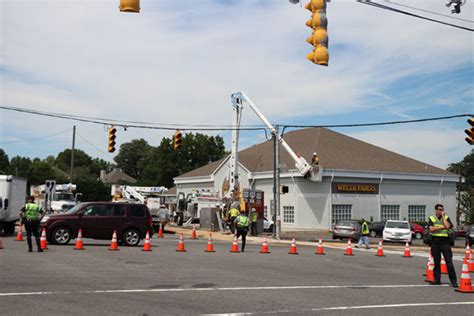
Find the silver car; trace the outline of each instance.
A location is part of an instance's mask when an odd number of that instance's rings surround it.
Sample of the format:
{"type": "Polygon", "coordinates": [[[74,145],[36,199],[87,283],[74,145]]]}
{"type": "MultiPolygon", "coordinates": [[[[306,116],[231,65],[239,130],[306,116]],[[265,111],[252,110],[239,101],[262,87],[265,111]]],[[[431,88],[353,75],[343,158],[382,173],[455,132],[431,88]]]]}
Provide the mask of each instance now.
{"type": "Polygon", "coordinates": [[[351,238],[353,240],[358,240],[360,236],[360,225],[359,221],[355,220],[341,220],[335,223],[333,227],[332,238],[335,239],[347,239],[351,238]]]}

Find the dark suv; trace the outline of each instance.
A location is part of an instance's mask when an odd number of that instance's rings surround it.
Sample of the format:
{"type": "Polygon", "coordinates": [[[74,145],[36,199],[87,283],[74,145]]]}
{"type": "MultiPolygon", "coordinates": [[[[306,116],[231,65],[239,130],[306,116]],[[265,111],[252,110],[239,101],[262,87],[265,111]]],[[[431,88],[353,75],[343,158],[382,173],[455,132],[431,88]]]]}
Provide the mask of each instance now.
{"type": "Polygon", "coordinates": [[[87,238],[108,240],[112,239],[113,231],[116,230],[118,242],[122,243],[128,246],[134,246],[138,245],[141,239],[145,238],[146,232],[149,231],[151,237],[153,233],[152,226],[152,218],[146,205],[140,204],[117,203],[109,202],[88,202],[78,204],[67,212],[63,214],[51,215],[44,216],[40,224],[41,229],[46,228],[47,240],[51,243],[64,245],[69,243],[71,239],[76,237],[80,227],[82,230],[82,237],[87,238]]]}

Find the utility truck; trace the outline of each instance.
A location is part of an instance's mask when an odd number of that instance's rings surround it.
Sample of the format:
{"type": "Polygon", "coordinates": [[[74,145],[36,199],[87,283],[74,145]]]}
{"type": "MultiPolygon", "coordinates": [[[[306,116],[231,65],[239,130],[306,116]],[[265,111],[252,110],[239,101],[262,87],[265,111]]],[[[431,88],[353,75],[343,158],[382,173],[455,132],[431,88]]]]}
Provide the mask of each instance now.
{"type": "Polygon", "coordinates": [[[4,234],[9,235],[14,234],[15,228],[15,224],[19,219],[19,212],[26,202],[27,186],[27,180],[25,179],[9,175],[0,175],[0,230],[3,230],[4,234]]]}
{"type": "Polygon", "coordinates": [[[47,180],[45,184],[39,185],[32,185],[30,188],[30,194],[35,197],[35,202],[47,213],[64,213],[66,212],[77,204],[81,193],[75,193],[77,186],[71,183],[67,184],[56,184],[55,180],[47,180]]]}

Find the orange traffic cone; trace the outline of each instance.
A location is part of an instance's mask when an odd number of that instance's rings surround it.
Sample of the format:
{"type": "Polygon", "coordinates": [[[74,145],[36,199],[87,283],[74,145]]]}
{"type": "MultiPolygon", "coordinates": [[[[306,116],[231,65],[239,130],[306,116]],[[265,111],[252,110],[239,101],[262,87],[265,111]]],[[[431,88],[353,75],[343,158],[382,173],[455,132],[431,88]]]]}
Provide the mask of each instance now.
{"type": "Polygon", "coordinates": [[[441,263],[440,270],[441,274],[448,274],[448,271],[446,262],[443,256],[441,256],[441,263]]]}
{"type": "Polygon", "coordinates": [[[379,241],[378,247],[377,251],[376,256],[381,257],[385,257],[384,252],[383,254],[383,250],[382,241],[379,241]]]}
{"type": "Polygon", "coordinates": [[[205,248],[205,252],[213,252],[211,253],[215,252],[213,245],[212,239],[212,235],[210,232],[209,237],[206,249],[205,248]]]}
{"type": "Polygon", "coordinates": [[[269,251],[269,247],[265,236],[262,243],[262,247],[260,253],[267,254],[271,253],[269,251]]]}
{"type": "Polygon", "coordinates": [[[15,241],[24,241],[23,236],[22,229],[23,231],[23,227],[21,224],[20,227],[19,225],[17,229],[18,233],[17,231],[17,237],[16,235],[15,241]]]}
{"type": "Polygon", "coordinates": [[[425,273],[424,272],[423,276],[427,276],[428,274],[430,260],[434,260],[431,254],[431,250],[430,252],[426,266],[425,273]]]}
{"type": "Polygon", "coordinates": [[[232,247],[230,251],[232,253],[238,253],[240,252],[238,246],[238,242],[237,237],[238,236],[234,235],[233,240],[232,247]]]}
{"type": "Polygon", "coordinates": [[[294,237],[291,242],[290,248],[290,252],[288,254],[294,255],[298,255],[299,254],[297,250],[296,243],[296,241],[294,237]]]}
{"type": "Polygon", "coordinates": [[[146,237],[144,243],[144,245],[142,251],[148,251],[146,252],[152,251],[151,246],[150,238],[149,235],[149,231],[146,232],[146,237]]]}
{"type": "Polygon", "coordinates": [[[318,244],[317,249],[315,254],[320,255],[325,255],[323,246],[322,241],[322,240],[320,237],[318,244]]]}
{"type": "Polygon", "coordinates": [[[193,224],[192,234],[191,235],[191,239],[197,239],[196,228],[195,230],[195,225],[193,224]]]}
{"type": "Polygon", "coordinates": [[[343,255],[349,256],[353,256],[352,246],[351,244],[351,240],[349,237],[348,241],[345,254],[343,255]]]}
{"type": "Polygon", "coordinates": [[[158,238],[162,238],[164,237],[163,234],[163,228],[161,224],[160,225],[159,231],[157,236],[158,238]]]}
{"type": "Polygon", "coordinates": [[[469,260],[469,259],[472,255],[472,254],[469,244],[467,244],[466,247],[465,255],[465,259],[469,260]]]}
{"type": "Polygon", "coordinates": [[[434,260],[432,256],[430,256],[428,263],[426,275],[425,282],[433,282],[435,281],[434,274],[434,260]]]}
{"type": "Polygon", "coordinates": [[[48,250],[47,243],[46,235],[46,231],[45,228],[43,228],[42,233],[40,239],[40,248],[43,250],[48,250]]]}
{"type": "Polygon", "coordinates": [[[468,260],[467,259],[468,264],[468,268],[470,272],[474,272],[474,257],[472,254],[468,260]]]}
{"type": "Polygon", "coordinates": [[[467,259],[464,259],[461,276],[460,284],[459,288],[455,289],[455,291],[463,293],[474,293],[474,290],[471,283],[471,279],[469,273],[468,265],[467,263],[467,259]]]}
{"type": "Polygon", "coordinates": [[[406,257],[410,258],[412,257],[411,254],[409,244],[407,241],[406,244],[403,256],[401,257],[406,257]]]}
{"type": "Polygon", "coordinates": [[[82,229],[79,229],[78,234],[75,245],[76,246],[72,249],[77,250],[84,250],[82,238],[82,229]]]}
{"type": "Polygon", "coordinates": [[[118,248],[117,237],[116,230],[114,230],[113,233],[112,240],[109,248],[107,249],[110,251],[119,251],[120,249],[118,248]]]}
{"type": "Polygon", "coordinates": [[[184,242],[184,238],[182,232],[180,235],[180,238],[177,249],[176,248],[176,252],[186,252],[184,242]]]}

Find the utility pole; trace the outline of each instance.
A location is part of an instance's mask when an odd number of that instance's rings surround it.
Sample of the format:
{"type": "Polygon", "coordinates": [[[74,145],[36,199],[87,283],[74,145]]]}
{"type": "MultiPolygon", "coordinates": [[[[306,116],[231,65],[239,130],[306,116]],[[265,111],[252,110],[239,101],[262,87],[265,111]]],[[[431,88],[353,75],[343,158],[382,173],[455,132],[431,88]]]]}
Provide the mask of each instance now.
{"type": "Polygon", "coordinates": [[[74,159],[75,143],[75,139],[76,127],[74,124],[73,129],[72,145],[71,156],[71,160],[70,177],[70,183],[74,182],[73,181],[73,177],[74,159]]]}
{"type": "Polygon", "coordinates": [[[280,239],[281,231],[281,227],[280,204],[280,180],[279,157],[279,127],[278,124],[275,128],[275,133],[273,134],[274,144],[274,185],[273,189],[274,197],[274,213],[273,217],[274,227],[273,238],[280,239]]]}
{"type": "Polygon", "coordinates": [[[459,225],[460,225],[460,219],[461,213],[460,204],[462,181],[461,167],[461,163],[460,162],[458,170],[459,176],[459,182],[457,186],[457,201],[456,220],[456,224],[459,225]]]}

